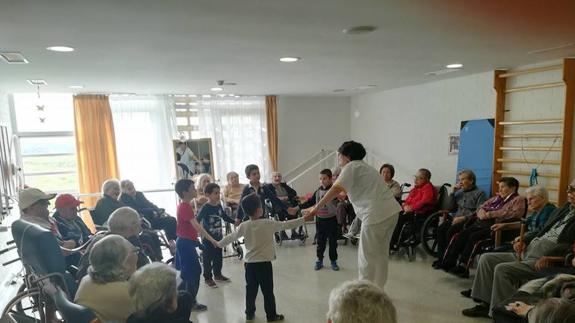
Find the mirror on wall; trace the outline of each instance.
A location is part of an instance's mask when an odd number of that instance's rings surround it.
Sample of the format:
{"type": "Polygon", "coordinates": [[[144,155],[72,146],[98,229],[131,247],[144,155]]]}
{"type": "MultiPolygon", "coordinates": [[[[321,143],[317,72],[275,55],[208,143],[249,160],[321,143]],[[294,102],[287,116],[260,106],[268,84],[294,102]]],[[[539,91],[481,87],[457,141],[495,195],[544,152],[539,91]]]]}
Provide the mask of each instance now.
{"type": "Polygon", "coordinates": [[[177,179],[187,178],[191,178],[195,175],[202,173],[209,173],[213,178],[214,176],[212,146],[211,138],[203,138],[201,139],[191,139],[186,141],[174,140],[173,142],[177,179]]]}

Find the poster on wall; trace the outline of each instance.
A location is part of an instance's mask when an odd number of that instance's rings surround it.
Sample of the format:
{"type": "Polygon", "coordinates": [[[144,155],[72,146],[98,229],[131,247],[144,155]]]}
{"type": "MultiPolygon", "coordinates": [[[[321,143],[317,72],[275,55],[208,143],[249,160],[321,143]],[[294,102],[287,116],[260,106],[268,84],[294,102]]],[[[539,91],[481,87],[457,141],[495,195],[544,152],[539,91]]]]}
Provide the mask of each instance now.
{"type": "Polygon", "coordinates": [[[191,178],[195,175],[202,173],[209,173],[213,178],[214,172],[212,158],[212,144],[210,138],[204,138],[202,139],[188,140],[186,141],[174,140],[173,143],[177,174],[177,179],[187,178],[191,178]]]}
{"type": "Polygon", "coordinates": [[[448,154],[451,155],[456,155],[459,153],[460,135],[458,134],[449,134],[449,145],[448,154]]]}

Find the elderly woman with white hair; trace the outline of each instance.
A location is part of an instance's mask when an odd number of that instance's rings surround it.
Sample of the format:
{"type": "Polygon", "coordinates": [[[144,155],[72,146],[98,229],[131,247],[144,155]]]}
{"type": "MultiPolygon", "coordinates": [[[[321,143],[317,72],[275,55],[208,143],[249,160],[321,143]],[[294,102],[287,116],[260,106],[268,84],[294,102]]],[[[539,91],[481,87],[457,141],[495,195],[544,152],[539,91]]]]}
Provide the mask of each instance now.
{"type": "Polygon", "coordinates": [[[192,306],[191,295],[185,292],[178,292],[177,287],[177,272],[171,267],[162,263],[152,263],[141,268],[133,274],[129,281],[129,293],[133,300],[135,312],[129,318],[127,322],[132,323],[189,323],[189,321],[192,306]]]}
{"type": "Polygon", "coordinates": [[[98,201],[95,208],[92,212],[93,221],[97,225],[105,225],[108,219],[112,213],[117,209],[125,205],[119,200],[121,192],[120,183],[117,179],[107,179],[102,185],[102,197],[98,201]]]}
{"type": "Polygon", "coordinates": [[[143,251],[140,239],[141,225],[139,214],[133,209],[129,207],[121,207],[113,212],[110,216],[108,221],[109,229],[108,233],[101,235],[96,235],[86,249],[86,251],[79,261],[77,277],[79,279],[85,276],[88,270],[91,251],[96,243],[104,237],[111,234],[119,235],[123,237],[139,250],[137,261],[137,267],[139,268],[149,263],[150,261],[143,251]]]}
{"type": "Polygon", "coordinates": [[[389,298],[381,288],[371,282],[364,280],[346,281],[331,291],[329,298],[329,307],[327,315],[327,323],[397,323],[395,307],[389,298]]]}
{"type": "Polygon", "coordinates": [[[208,200],[204,193],[204,189],[207,184],[215,182],[210,174],[206,173],[202,173],[198,175],[194,181],[197,195],[192,201],[192,205],[196,214],[198,213],[201,208],[208,200]]]}
{"type": "Polygon", "coordinates": [[[91,309],[102,322],[125,322],[130,315],[134,312],[134,304],[128,292],[128,279],[136,269],[138,248],[134,247],[131,243],[124,238],[118,235],[108,235],[96,243],[93,247],[90,253],[90,265],[87,276],[82,279],[75,297],[75,302],[91,309]]]}

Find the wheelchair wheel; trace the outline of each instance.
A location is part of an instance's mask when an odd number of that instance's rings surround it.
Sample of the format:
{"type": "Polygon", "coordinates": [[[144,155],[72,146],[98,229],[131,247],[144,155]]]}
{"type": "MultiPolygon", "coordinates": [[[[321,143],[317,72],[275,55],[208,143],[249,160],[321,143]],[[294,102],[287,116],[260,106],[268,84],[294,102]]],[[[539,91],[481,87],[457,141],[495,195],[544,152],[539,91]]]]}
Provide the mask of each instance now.
{"type": "Polygon", "coordinates": [[[44,306],[41,292],[37,289],[30,290],[24,290],[16,295],[6,306],[1,317],[11,317],[17,322],[24,322],[45,323],[46,319],[44,311],[44,306]]]}
{"type": "Polygon", "coordinates": [[[243,249],[240,244],[236,248],[236,254],[239,260],[242,260],[244,255],[243,249]]]}
{"type": "Polygon", "coordinates": [[[441,213],[438,212],[431,215],[426,219],[422,227],[420,234],[420,239],[422,243],[423,248],[428,254],[432,256],[437,257],[438,253],[437,236],[437,230],[441,213]]]}

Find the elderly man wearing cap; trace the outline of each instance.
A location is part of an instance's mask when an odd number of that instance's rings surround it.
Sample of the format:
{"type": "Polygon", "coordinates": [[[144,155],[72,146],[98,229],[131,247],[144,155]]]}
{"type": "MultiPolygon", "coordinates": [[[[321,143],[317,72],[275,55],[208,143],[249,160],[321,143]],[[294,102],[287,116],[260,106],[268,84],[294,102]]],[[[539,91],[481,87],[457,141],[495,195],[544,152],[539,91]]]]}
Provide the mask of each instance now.
{"type": "Polygon", "coordinates": [[[92,235],[92,233],[83,221],[78,215],[78,206],[83,202],[77,199],[72,194],[61,194],[56,198],[55,205],[56,210],[53,214],[53,218],[57,224],[59,232],[64,240],[73,240],[78,246],[87,242],[92,235]]]}
{"type": "Polygon", "coordinates": [[[461,292],[462,295],[482,302],[474,307],[463,310],[462,315],[473,317],[489,317],[494,307],[514,294],[520,285],[528,281],[539,277],[539,271],[551,266],[553,256],[564,256],[570,251],[575,239],[575,179],[567,188],[567,203],[562,207],[557,209],[552,213],[542,229],[536,232],[530,231],[523,237],[517,237],[513,243],[514,252],[496,252],[483,254],[480,258],[472,289],[461,292]]]}
{"type": "Polygon", "coordinates": [[[76,247],[76,243],[72,240],[67,240],[63,238],[55,222],[50,217],[48,208],[50,200],[54,198],[57,194],[47,194],[36,188],[27,188],[19,191],[19,202],[18,202],[21,213],[21,219],[28,222],[39,225],[43,228],[51,231],[57,239],[60,246],[70,249],[76,247]]]}

